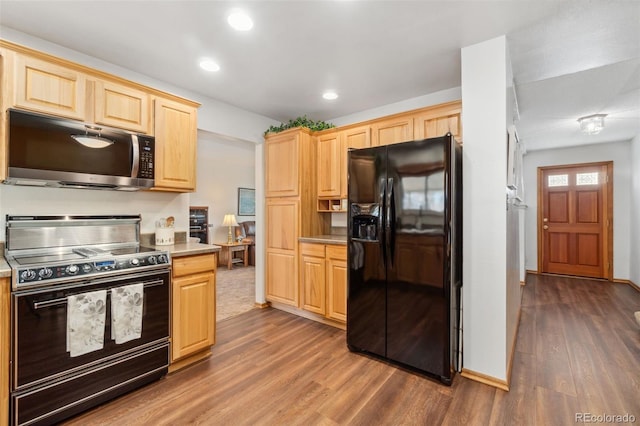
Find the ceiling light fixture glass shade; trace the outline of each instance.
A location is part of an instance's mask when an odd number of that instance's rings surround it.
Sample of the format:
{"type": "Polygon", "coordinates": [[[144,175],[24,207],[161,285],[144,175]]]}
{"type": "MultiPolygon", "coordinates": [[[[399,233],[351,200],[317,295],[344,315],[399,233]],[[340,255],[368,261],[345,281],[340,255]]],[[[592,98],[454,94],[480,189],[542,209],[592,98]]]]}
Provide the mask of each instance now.
{"type": "Polygon", "coordinates": [[[71,135],[71,137],[79,143],[86,147],[95,149],[104,148],[113,144],[115,142],[101,136],[101,132],[102,128],[98,127],[85,125],[85,135],[71,135]],[[89,130],[95,131],[98,133],[97,136],[93,135],[89,135],[89,130]]]}
{"type": "Polygon", "coordinates": [[[210,59],[203,59],[204,60],[201,60],[199,66],[203,69],[207,71],[214,72],[220,71],[220,67],[217,63],[210,59]]]}
{"type": "Polygon", "coordinates": [[[580,125],[581,132],[592,135],[598,134],[604,127],[604,119],[608,114],[595,114],[587,116],[577,119],[580,125]]]}
{"type": "Polygon", "coordinates": [[[334,100],[338,98],[338,94],[332,91],[328,91],[324,93],[323,93],[322,97],[326,100],[334,100]]]}
{"type": "Polygon", "coordinates": [[[229,25],[233,28],[238,31],[247,31],[251,30],[253,26],[253,22],[251,18],[242,11],[234,11],[228,16],[227,21],[229,25]]]}

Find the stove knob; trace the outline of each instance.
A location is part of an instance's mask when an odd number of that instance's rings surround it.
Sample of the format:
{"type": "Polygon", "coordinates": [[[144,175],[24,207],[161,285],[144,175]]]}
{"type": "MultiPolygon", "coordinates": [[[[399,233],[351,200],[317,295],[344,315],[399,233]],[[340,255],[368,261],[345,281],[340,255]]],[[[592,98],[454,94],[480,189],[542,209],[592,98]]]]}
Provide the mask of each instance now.
{"type": "Polygon", "coordinates": [[[149,256],[148,260],[149,264],[156,264],[157,262],[157,260],[155,256],[149,256]]]}
{"type": "Polygon", "coordinates": [[[21,280],[26,281],[34,279],[36,276],[36,272],[33,270],[27,269],[29,270],[24,270],[20,275],[21,280]]]}
{"type": "Polygon", "coordinates": [[[48,278],[52,276],[53,272],[50,268],[45,267],[40,270],[38,274],[40,278],[44,279],[48,278]]]}
{"type": "Polygon", "coordinates": [[[138,266],[139,264],[139,259],[137,258],[134,258],[130,259],[129,263],[133,266],[138,266]]]}
{"type": "Polygon", "coordinates": [[[71,275],[75,275],[79,270],[79,267],[76,265],[68,265],[65,270],[67,274],[71,275]]]}
{"type": "Polygon", "coordinates": [[[165,255],[158,255],[157,259],[158,261],[158,263],[167,263],[167,259],[165,255]]]}
{"type": "Polygon", "coordinates": [[[93,268],[91,264],[83,264],[82,266],[82,270],[84,273],[88,273],[92,271],[93,268]]]}

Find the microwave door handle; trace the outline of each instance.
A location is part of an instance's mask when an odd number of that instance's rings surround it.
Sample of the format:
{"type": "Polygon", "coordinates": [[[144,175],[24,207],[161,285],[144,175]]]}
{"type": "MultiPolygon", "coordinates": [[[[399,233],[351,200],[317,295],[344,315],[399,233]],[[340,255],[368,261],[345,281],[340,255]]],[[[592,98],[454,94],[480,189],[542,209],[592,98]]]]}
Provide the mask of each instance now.
{"type": "Polygon", "coordinates": [[[131,173],[131,177],[134,178],[138,177],[140,158],[140,150],[139,146],[138,135],[132,134],[131,136],[133,156],[132,160],[131,173]]]}

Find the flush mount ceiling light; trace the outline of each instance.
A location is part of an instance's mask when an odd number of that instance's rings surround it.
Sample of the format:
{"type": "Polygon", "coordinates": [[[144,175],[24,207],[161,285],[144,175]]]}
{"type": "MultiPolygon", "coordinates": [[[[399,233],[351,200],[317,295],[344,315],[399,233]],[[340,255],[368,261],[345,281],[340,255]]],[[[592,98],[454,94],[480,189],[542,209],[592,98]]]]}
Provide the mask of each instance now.
{"type": "Polygon", "coordinates": [[[71,137],[79,143],[86,147],[95,149],[104,148],[113,144],[114,142],[106,138],[101,137],[101,132],[102,128],[93,126],[85,125],[85,135],[72,135],[71,137]],[[89,135],[89,130],[97,132],[97,136],[89,135]]]}
{"type": "Polygon", "coordinates": [[[228,24],[233,28],[238,31],[247,31],[251,30],[253,26],[253,22],[251,18],[246,14],[242,11],[236,10],[229,15],[227,19],[228,24]]]}
{"type": "Polygon", "coordinates": [[[210,59],[202,59],[199,64],[201,68],[207,71],[212,72],[216,72],[220,70],[220,66],[217,63],[210,59]]]}
{"type": "Polygon", "coordinates": [[[604,119],[608,114],[595,114],[591,115],[582,117],[577,120],[579,122],[581,131],[584,133],[592,135],[598,134],[604,127],[604,119]]]}
{"type": "Polygon", "coordinates": [[[336,92],[332,91],[328,91],[324,93],[323,93],[322,97],[326,100],[334,100],[338,98],[338,94],[336,92]]]}

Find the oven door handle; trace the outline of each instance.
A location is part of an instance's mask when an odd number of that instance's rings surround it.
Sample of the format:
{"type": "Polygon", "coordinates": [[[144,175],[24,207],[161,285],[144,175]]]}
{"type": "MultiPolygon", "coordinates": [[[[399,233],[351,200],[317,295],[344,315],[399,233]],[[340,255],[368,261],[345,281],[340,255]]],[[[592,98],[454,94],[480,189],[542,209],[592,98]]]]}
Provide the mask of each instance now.
{"type": "MultiPolygon", "coordinates": [[[[44,308],[61,305],[65,305],[67,302],[67,297],[63,298],[60,298],[48,300],[40,302],[33,302],[33,309],[39,309],[44,308]]],[[[164,285],[164,280],[154,280],[152,281],[148,281],[143,283],[143,287],[146,288],[164,285]]],[[[107,295],[109,294],[112,288],[107,289],[107,295]]],[[[122,287],[121,285],[116,287],[122,287]]]]}

